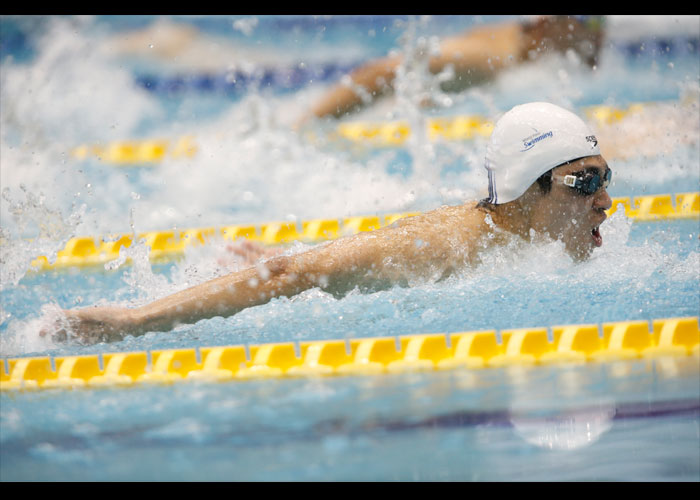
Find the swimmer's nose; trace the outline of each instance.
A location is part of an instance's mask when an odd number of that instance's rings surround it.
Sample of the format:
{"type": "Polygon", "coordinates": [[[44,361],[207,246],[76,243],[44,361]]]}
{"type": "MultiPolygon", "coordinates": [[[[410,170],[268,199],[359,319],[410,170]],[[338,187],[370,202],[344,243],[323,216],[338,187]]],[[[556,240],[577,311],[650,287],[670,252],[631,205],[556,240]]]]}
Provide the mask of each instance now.
{"type": "Polygon", "coordinates": [[[612,200],[608,193],[606,188],[601,188],[595,195],[593,207],[601,209],[608,211],[612,206],[612,200]]]}

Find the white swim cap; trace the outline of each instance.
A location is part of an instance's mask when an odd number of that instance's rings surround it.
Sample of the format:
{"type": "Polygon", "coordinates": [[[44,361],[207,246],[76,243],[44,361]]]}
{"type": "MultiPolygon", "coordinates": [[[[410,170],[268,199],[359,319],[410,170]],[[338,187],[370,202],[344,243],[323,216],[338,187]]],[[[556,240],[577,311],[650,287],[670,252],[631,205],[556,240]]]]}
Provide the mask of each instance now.
{"type": "Polygon", "coordinates": [[[495,125],[486,153],[485,166],[488,172],[489,186],[489,202],[495,204],[503,204],[519,198],[542,174],[557,166],[574,159],[600,154],[596,138],[584,122],[573,113],[555,105],[543,102],[535,102],[517,106],[505,114],[495,125]]]}

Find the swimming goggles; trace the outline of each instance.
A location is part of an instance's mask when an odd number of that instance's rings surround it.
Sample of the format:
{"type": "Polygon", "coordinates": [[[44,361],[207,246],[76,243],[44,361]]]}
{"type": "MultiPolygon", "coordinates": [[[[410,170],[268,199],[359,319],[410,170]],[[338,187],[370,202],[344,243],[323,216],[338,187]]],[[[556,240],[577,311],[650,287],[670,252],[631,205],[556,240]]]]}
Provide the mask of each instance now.
{"type": "Polygon", "coordinates": [[[574,189],[580,194],[585,196],[589,196],[595,193],[602,187],[607,188],[611,181],[612,171],[607,167],[602,177],[598,168],[589,168],[580,172],[576,172],[572,174],[563,177],[563,184],[574,189]]]}

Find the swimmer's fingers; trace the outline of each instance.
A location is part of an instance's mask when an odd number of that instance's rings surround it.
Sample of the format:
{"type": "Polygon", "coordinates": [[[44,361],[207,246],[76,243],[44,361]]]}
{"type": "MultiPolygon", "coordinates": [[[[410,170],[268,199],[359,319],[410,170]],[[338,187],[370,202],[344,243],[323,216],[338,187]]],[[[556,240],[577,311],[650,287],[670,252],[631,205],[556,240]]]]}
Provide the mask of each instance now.
{"type": "Polygon", "coordinates": [[[64,342],[68,340],[69,336],[69,335],[65,328],[60,328],[52,333],[50,338],[54,341],[59,342],[64,342]]]}
{"type": "Polygon", "coordinates": [[[39,331],[39,336],[43,338],[48,338],[53,341],[58,342],[64,342],[73,337],[74,333],[68,320],[64,312],[59,316],[53,318],[41,327],[39,331]]]}
{"type": "Polygon", "coordinates": [[[43,326],[39,331],[39,336],[41,337],[45,337],[51,333],[51,331],[48,326],[43,326]]]}
{"type": "Polygon", "coordinates": [[[38,334],[42,337],[50,337],[53,341],[64,342],[70,339],[74,339],[83,344],[92,344],[105,341],[121,340],[126,335],[126,324],[125,320],[128,310],[109,307],[97,307],[77,310],[64,310],[59,318],[54,319],[51,324],[43,327],[38,334]]]}

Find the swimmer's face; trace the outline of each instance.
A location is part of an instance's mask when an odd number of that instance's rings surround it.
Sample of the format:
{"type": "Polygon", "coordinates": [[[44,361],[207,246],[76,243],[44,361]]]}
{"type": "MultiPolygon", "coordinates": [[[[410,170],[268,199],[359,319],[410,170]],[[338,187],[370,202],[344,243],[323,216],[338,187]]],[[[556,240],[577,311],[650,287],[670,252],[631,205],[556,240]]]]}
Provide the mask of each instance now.
{"type": "Polygon", "coordinates": [[[608,166],[602,156],[593,156],[580,159],[553,169],[551,191],[541,196],[535,204],[531,221],[533,229],[563,242],[568,253],[576,260],[587,260],[594,248],[602,246],[603,241],[599,227],[607,217],[605,211],[611,208],[612,202],[603,183],[593,194],[586,194],[564,184],[564,176],[585,173],[589,175],[597,173],[604,179],[608,166]]]}

